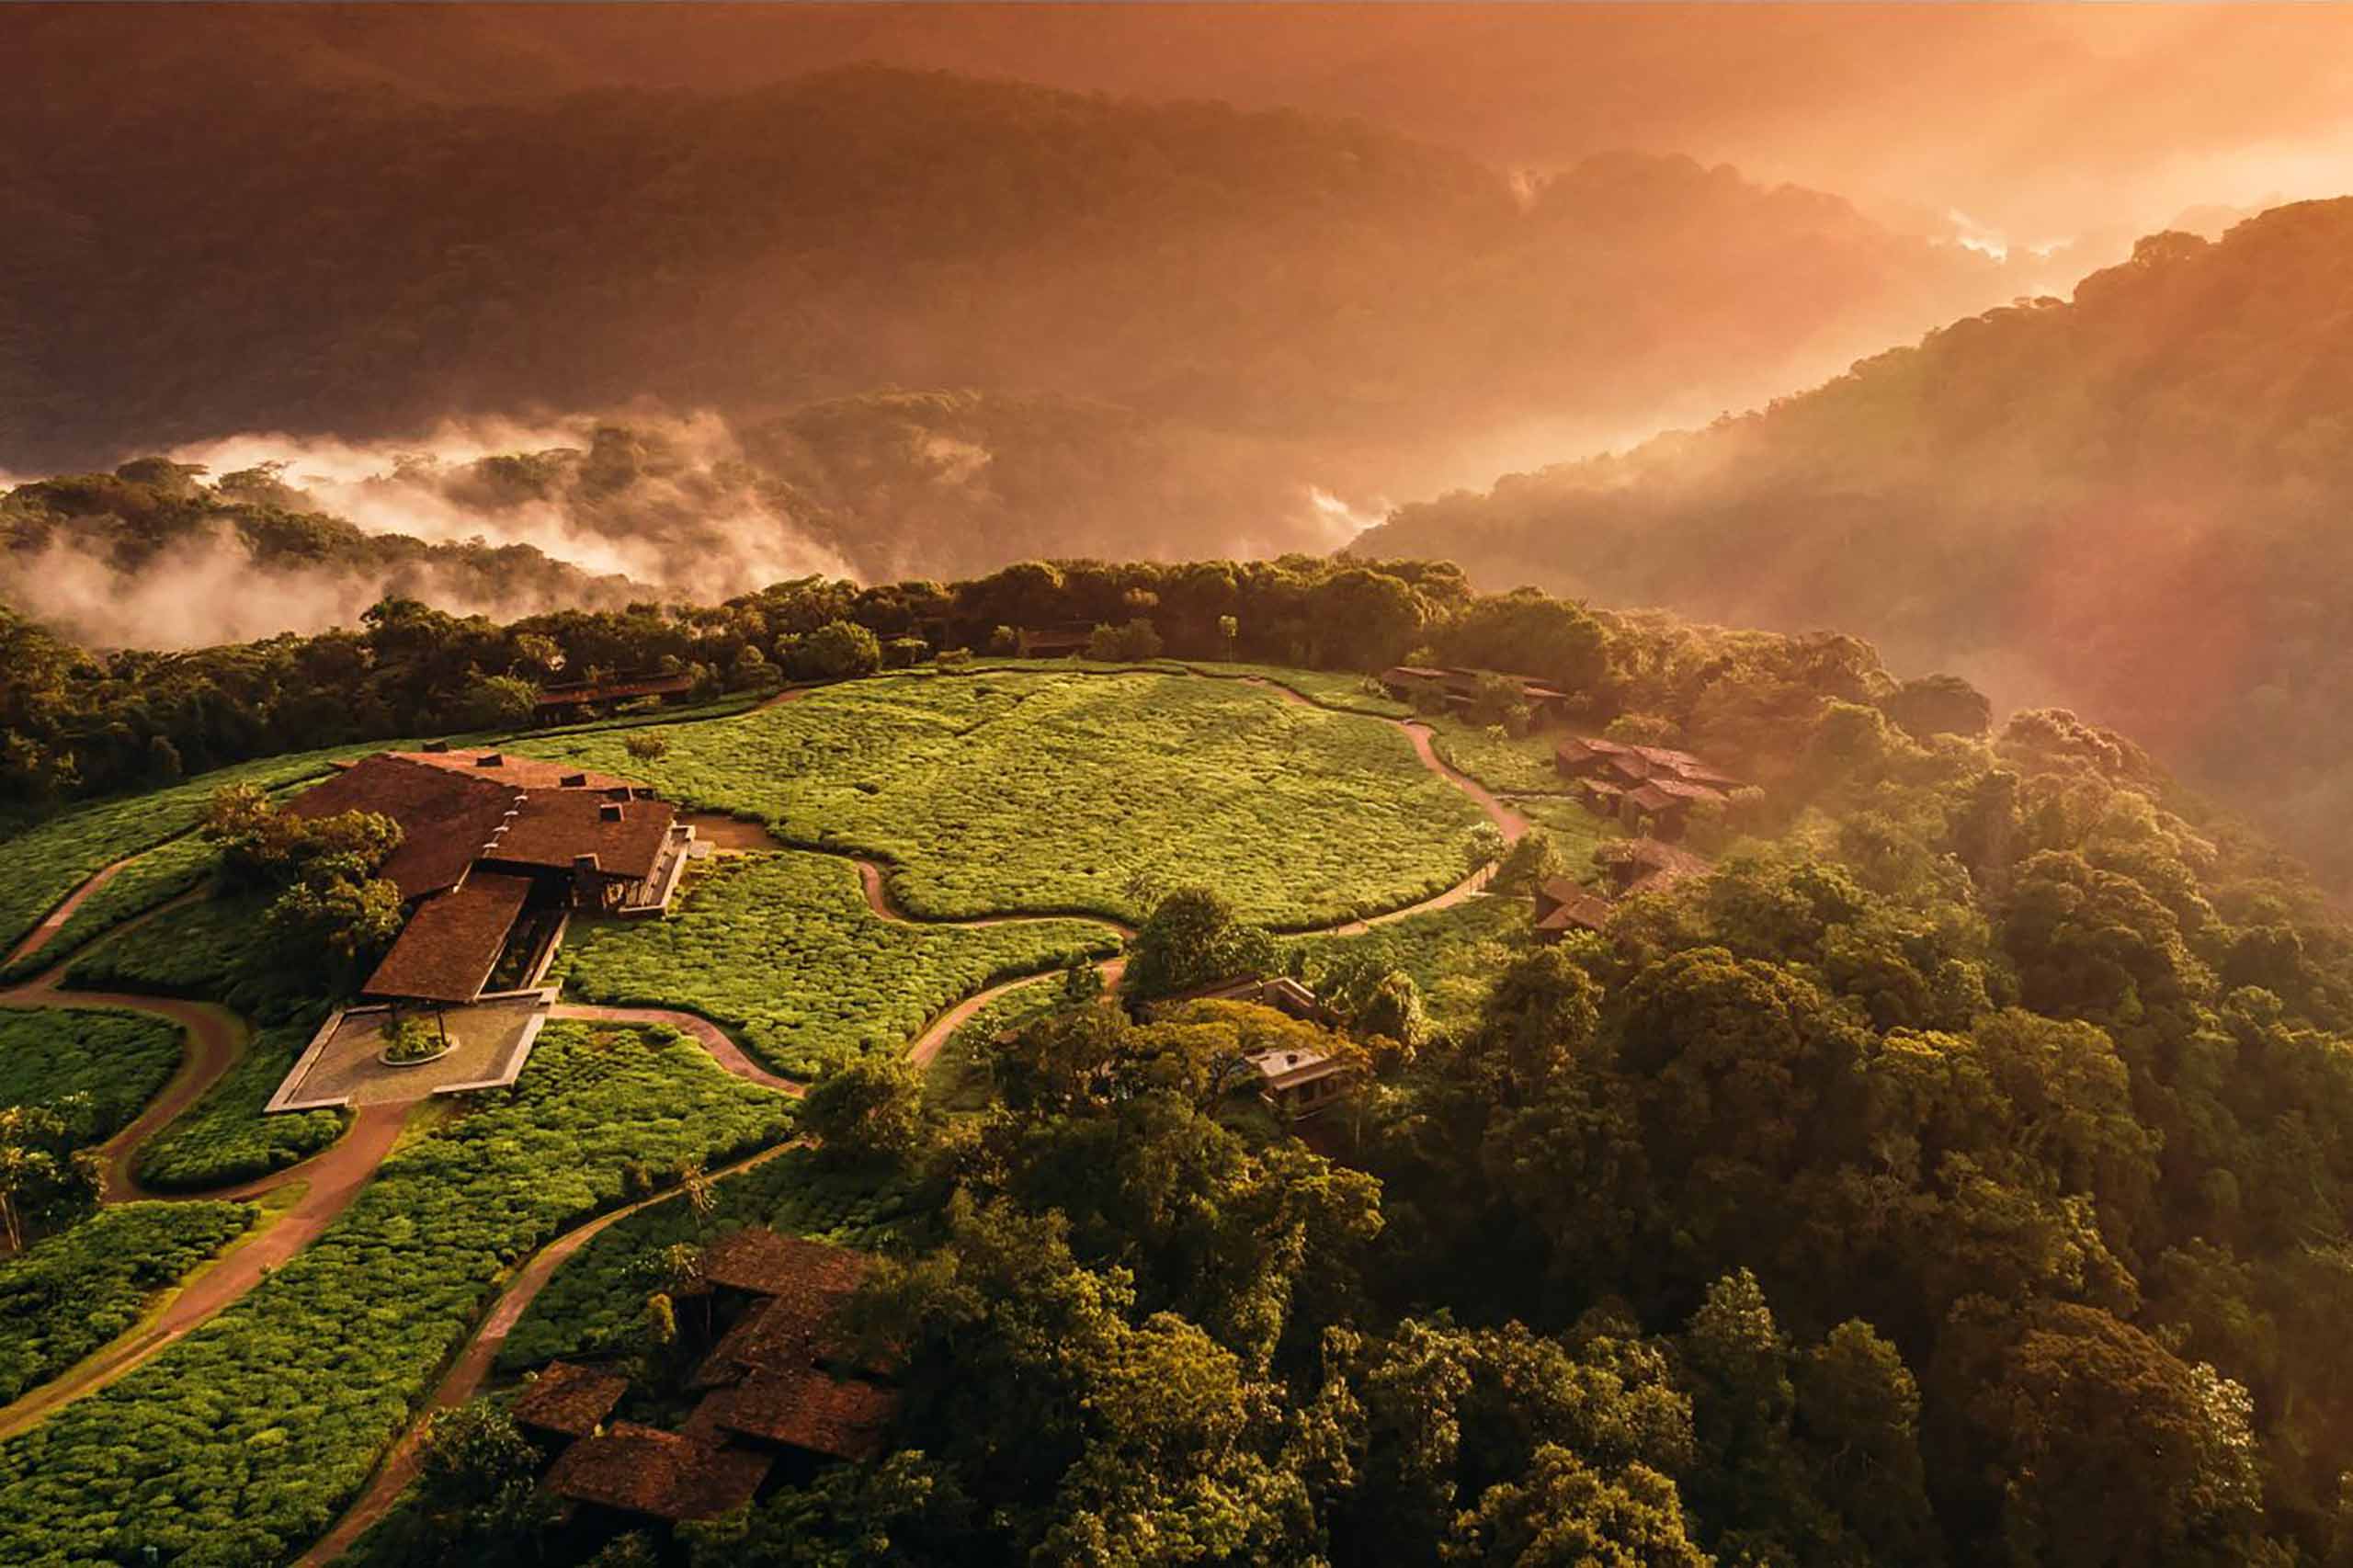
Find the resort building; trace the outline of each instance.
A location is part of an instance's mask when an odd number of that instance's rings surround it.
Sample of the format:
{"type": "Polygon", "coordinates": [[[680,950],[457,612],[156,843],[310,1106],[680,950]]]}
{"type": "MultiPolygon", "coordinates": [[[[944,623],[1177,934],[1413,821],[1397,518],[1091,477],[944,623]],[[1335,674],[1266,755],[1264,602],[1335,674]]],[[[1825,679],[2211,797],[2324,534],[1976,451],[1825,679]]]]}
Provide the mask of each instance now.
{"type": "Polygon", "coordinates": [[[1569,737],[1555,746],[1555,771],[1574,783],[1579,799],[1595,813],[1614,817],[1629,828],[1664,838],[1677,838],[1685,832],[1691,808],[1705,802],[1723,803],[1743,782],[1687,751],[1616,742],[1597,737],[1569,737]]]}
{"type": "Polygon", "coordinates": [[[541,687],[536,699],[538,716],[543,722],[558,720],[573,710],[597,710],[624,702],[653,699],[657,704],[680,700],[691,693],[696,680],[691,673],[678,672],[574,682],[541,687]]]}
{"type": "Polygon", "coordinates": [[[1555,877],[1543,881],[1533,891],[1535,939],[1544,946],[1558,941],[1570,931],[1601,931],[1606,926],[1612,909],[1608,901],[1567,877],[1555,877]]]}
{"type": "Polygon", "coordinates": [[[447,1006],[532,985],[547,969],[569,914],[576,909],[620,915],[656,915],[666,910],[693,843],[693,826],[678,823],[676,807],[627,780],[495,752],[433,751],[377,754],[352,764],[286,803],[287,816],[313,819],[358,810],[381,814],[399,824],[404,837],[380,873],[396,885],[410,916],[400,936],[361,989],[369,997],[447,1006]]]}
{"type": "Polygon", "coordinates": [[[1354,1077],[1349,1063],[1312,1050],[1273,1049],[1248,1053],[1233,1072],[1244,1083],[1254,1084],[1261,1098],[1286,1119],[1297,1121],[1319,1113],[1344,1097],[1354,1077]]]}
{"type": "Polygon", "coordinates": [[[1565,718],[1572,694],[1533,676],[1449,666],[1397,665],[1384,670],[1378,678],[1383,689],[1399,700],[1410,701],[1429,695],[1449,708],[1466,708],[1472,700],[1482,680],[1500,678],[1517,684],[1518,699],[1539,718],[1565,718]]]}

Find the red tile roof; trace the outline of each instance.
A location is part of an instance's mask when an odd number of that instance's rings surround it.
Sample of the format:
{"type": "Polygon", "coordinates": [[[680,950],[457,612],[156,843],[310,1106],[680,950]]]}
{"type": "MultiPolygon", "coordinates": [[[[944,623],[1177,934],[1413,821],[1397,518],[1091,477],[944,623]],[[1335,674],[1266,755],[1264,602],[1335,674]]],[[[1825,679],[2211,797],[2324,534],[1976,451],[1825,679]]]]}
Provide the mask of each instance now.
{"type": "Polygon", "coordinates": [[[611,1413],[628,1389],[630,1380],[620,1373],[569,1364],[560,1360],[549,1363],[517,1398],[511,1409],[516,1422],[576,1437],[589,1435],[611,1413]]]}
{"type": "Polygon", "coordinates": [[[654,872],[676,815],[676,808],[668,801],[640,798],[614,799],[610,790],[558,789],[536,790],[525,796],[518,814],[486,858],[501,863],[572,870],[580,856],[595,854],[599,870],[607,875],[640,881],[654,872]]]}
{"type": "Polygon", "coordinates": [[[533,888],[529,879],[475,870],[459,888],[434,895],[419,903],[395,942],[362,988],[367,994],[452,1003],[470,1002],[481,994],[533,888]]]}
{"type": "Polygon", "coordinates": [[[616,788],[635,788],[631,781],[616,776],[586,770],[574,765],[523,756],[499,750],[470,749],[441,752],[406,752],[383,754],[470,777],[486,779],[514,787],[517,791],[580,788],[601,790],[616,788]]]}
{"type": "MultiPolygon", "coordinates": [[[[704,1277],[711,1285],[749,1291],[767,1297],[743,1314],[715,1346],[695,1375],[696,1386],[706,1387],[739,1381],[756,1371],[799,1370],[823,1361],[855,1361],[856,1351],[835,1324],[839,1313],[863,1282],[870,1266],[868,1259],[853,1251],[780,1235],[763,1227],[750,1227],[720,1238],[704,1249],[704,1277]]],[[[870,1358],[864,1370],[892,1370],[887,1358],[870,1358]]]]}
{"type": "Polygon", "coordinates": [[[518,805],[518,790],[495,781],[472,778],[393,754],[379,753],[353,764],[290,799],[280,810],[289,816],[310,821],[357,810],[388,816],[401,826],[404,839],[381,871],[399,887],[404,903],[456,885],[518,805]]]}
{"type": "Polygon", "coordinates": [[[616,1423],[608,1432],[573,1443],[556,1460],[546,1476],[546,1488],[556,1495],[673,1521],[715,1517],[751,1502],[773,1462],[770,1456],[628,1423],[616,1423]]]}
{"type": "Polygon", "coordinates": [[[783,1371],[756,1371],[738,1385],[712,1391],[697,1415],[697,1426],[706,1426],[833,1458],[861,1462],[880,1456],[900,1400],[896,1392],[859,1381],[835,1378],[821,1370],[804,1368],[783,1371]]]}

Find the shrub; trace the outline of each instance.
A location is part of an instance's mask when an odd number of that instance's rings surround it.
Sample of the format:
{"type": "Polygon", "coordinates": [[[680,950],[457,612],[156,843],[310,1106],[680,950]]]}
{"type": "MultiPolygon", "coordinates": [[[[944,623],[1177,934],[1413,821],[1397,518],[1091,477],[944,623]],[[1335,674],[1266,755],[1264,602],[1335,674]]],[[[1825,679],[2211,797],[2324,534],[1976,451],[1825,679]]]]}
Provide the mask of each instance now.
{"type": "Polygon", "coordinates": [[[0,1405],[51,1379],[131,1328],[158,1293],[171,1287],[250,1225],[257,1210],[243,1203],[142,1203],[110,1206],[0,1263],[0,1318],[9,1328],[0,1338],[0,1405]]]}

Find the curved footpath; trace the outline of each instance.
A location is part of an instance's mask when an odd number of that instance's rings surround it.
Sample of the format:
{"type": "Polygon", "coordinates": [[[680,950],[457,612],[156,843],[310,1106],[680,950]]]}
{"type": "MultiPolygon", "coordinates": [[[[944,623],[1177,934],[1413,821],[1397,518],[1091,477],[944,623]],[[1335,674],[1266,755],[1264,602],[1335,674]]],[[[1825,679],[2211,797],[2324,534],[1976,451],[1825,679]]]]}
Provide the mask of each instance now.
{"type": "MultiPolygon", "coordinates": [[[[236,1300],[326,1229],[367,1182],[397,1141],[410,1104],[363,1107],[345,1136],[318,1155],[238,1187],[188,1194],[152,1194],[131,1174],[137,1150],[208,1091],[237,1062],[252,1034],[242,1019],[215,1005],[128,994],[68,992],[58,987],[62,965],[0,994],[0,1007],[110,1007],[165,1017],[183,1027],[188,1042],[173,1078],[142,1115],[102,1146],[105,1199],[249,1200],[301,1182],[305,1190],[293,1207],[190,1276],[152,1320],[0,1412],[0,1438],[20,1431],[59,1407],[119,1379],[236,1300]]],[[[602,1215],[549,1241],[509,1278],[483,1323],[435,1390],[437,1407],[463,1403],[483,1381],[506,1336],[560,1266],[605,1228],[638,1210],[677,1195],[675,1188],[602,1215]]],[[[763,1086],[798,1097],[806,1086],[759,1066],[721,1028],[700,1016],[667,1008],[558,1003],[554,1019],[668,1026],[700,1043],[724,1070],[763,1086]]],[[[1509,843],[1526,835],[1529,822],[1506,801],[1437,756],[1427,725],[1336,708],[1264,676],[1224,677],[1191,670],[1205,678],[1233,678],[1278,692],[1282,699],[1394,724],[1405,733],[1421,765],[1472,800],[1509,843]]],[[[384,1513],[414,1476],[421,1419],[393,1446],[367,1493],[300,1562],[323,1564],[340,1553],[384,1513]]],[[[1131,926],[1098,916],[1011,915],[933,922],[910,916],[889,892],[887,865],[863,857],[845,856],[857,865],[866,903],[879,918],[907,925],[983,926],[1044,919],[1091,919],[1125,939],[1136,934],[1131,926]]],[[[946,1010],[909,1043],[909,1061],[926,1067],[958,1029],[999,996],[1059,977],[1053,971],[992,984],[946,1010]]],[[[1486,886],[1490,867],[1427,899],[1381,915],[1287,935],[1351,935],[1464,902],[1486,886]]],[[[67,898],[10,955],[12,961],[40,949],[82,903],[137,855],[102,869],[67,898]]],[[[714,1174],[733,1175],[785,1151],[782,1143],[714,1174]]],[[[792,701],[816,687],[783,690],[752,712],[792,701]]],[[[1117,985],[1126,960],[1113,958],[1100,967],[1108,985],[1117,985]]],[[[177,898],[138,917],[149,919],[177,898]]]]}
{"type": "Polygon", "coordinates": [[[12,965],[32,956],[43,949],[87,899],[105,886],[133,861],[146,852],[142,851],[103,868],[66,895],[51,912],[6,954],[5,962],[12,965]]]}
{"type": "MultiPolygon", "coordinates": [[[[335,1561],[390,1510],[419,1470],[421,1445],[433,1411],[464,1404],[485,1381],[508,1335],[559,1267],[606,1229],[641,1210],[676,1199],[683,1188],[674,1187],[603,1214],[555,1237],[538,1249],[510,1278],[473,1335],[437,1385],[428,1405],[388,1450],[366,1490],[326,1533],[297,1560],[295,1568],[311,1568],[335,1561]]],[[[801,1144],[796,1140],[773,1146],[710,1174],[713,1179],[724,1179],[756,1167],[801,1144]]]]}

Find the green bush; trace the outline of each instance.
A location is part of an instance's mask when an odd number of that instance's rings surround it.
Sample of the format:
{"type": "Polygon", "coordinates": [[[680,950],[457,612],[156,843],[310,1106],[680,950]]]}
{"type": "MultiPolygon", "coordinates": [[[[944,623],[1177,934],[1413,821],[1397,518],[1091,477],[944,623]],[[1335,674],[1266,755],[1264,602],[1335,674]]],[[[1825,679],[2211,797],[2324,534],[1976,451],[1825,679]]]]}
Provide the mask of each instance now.
{"type": "MultiPolygon", "coordinates": [[[[756,810],[787,839],[881,856],[900,867],[893,884],[912,911],[933,917],[1086,911],[1133,920],[1141,914],[1123,890],[1139,870],[1167,885],[1214,881],[1248,920],[1301,927],[1409,903],[1459,879],[1458,837],[1478,816],[1463,795],[1427,773],[1395,726],[1310,707],[1242,682],[1178,675],[997,672],[982,677],[918,673],[835,687],[736,721],[671,728],[672,752],[639,775],[694,806],[756,810]]],[[[612,736],[581,735],[521,743],[533,754],[620,773],[631,771],[612,736]]]]}
{"type": "Polygon", "coordinates": [[[183,1030],[167,1020],[125,1012],[83,1008],[54,1007],[27,1010],[0,1010],[0,1107],[51,1104],[75,1093],[89,1096],[92,1119],[85,1142],[98,1142],[131,1121],[170,1078],[183,1053],[183,1030]]]}
{"type": "Polygon", "coordinates": [[[37,1242],[22,1255],[0,1261],[0,1322],[9,1325],[0,1339],[0,1405],[41,1384],[132,1327],[156,1294],[170,1287],[251,1225],[256,1210],[249,1205],[222,1202],[142,1203],[107,1207],[60,1233],[37,1242]]]}
{"type": "Polygon", "coordinates": [[[238,1062],[201,1098],[142,1146],[134,1171],[140,1183],[161,1192],[212,1189],[263,1176],[304,1159],[333,1143],[349,1123],[350,1111],[338,1108],[263,1115],[263,1108],[312,1038],[313,1025],[301,1023],[260,1030],[238,1062]]]}
{"type": "Polygon", "coordinates": [[[974,928],[928,927],[881,920],[865,904],[855,867],[835,858],[793,850],[724,859],[689,889],[665,920],[589,926],[558,960],[569,988],[592,1001],[684,1006],[739,1030],[756,1053],[778,1071],[801,1076],[820,1073],[863,1051],[900,1050],[937,1013],[1000,977],[1052,967],[1074,949],[1108,954],[1118,943],[1102,926],[1077,920],[1040,920],[974,928]]]}
{"type": "Polygon", "coordinates": [[[790,1125],[790,1101],[730,1075],[671,1031],[598,1030],[562,1023],[546,1028],[523,1076],[511,1090],[484,1093],[470,1114],[402,1147],[328,1232],[243,1298],[97,1397],[75,1403],[0,1447],[0,1562],[135,1562],[151,1544],[170,1562],[226,1565],[280,1561],[322,1532],[358,1488],[474,1323],[504,1271],[553,1234],[624,1199],[632,1164],[669,1170],[690,1159],[719,1160],[782,1136],[790,1125]]]}

